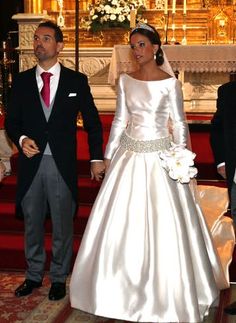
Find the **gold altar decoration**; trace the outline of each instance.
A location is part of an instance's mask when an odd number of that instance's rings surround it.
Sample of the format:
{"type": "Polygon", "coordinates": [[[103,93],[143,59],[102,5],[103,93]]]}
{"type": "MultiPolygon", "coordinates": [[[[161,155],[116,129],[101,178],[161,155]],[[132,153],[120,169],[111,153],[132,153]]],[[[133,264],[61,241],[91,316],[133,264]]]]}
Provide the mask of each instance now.
{"type": "MultiPolygon", "coordinates": [[[[147,7],[143,13],[142,18],[152,25],[154,25],[160,34],[163,43],[171,43],[172,37],[172,43],[185,45],[202,44],[228,44],[235,43],[235,13],[236,7],[232,0],[139,0],[147,7]],[[174,15],[174,22],[172,19],[174,15]]],[[[79,47],[112,47],[116,44],[127,44],[129,36],[129,29],[120,30],[112,28],[104,29],[99,32],[92,32],[89,28],[89,22],[91,18],[91,9],[98,0],[79,0],[79,47]]],[[[64,23],[63,32],[65,36],[65,43],[66,47],[73,47],[75,43],[75,0],[63,0],[63,13],[64,23]]],[[[57,21],[61,13],[57,0],[25,0],[25,11],[37,14],[46,12],[53,20],[57,21]]],[[[122,0],[112,0],[120,4],[122,0]]]]}
{"type": "Polygon", "coordinates": [[[42,13],[43,11],[43,0],[24,0],[24,9],[26,13],[36,13],[34,14],[42,13]]]}
{"type": "Polygon", "coordinates": [[[125,29],[121,28],[111,28],[113,29],[104,30],[96,32],[92,32],[87,30],[80,29],[79,32],[79,43],[83,43],[85,46],[90,47],[113,47],[115,43],[116,44],[128,44],[129,40],[129,33],[130,32],[125,29]]]}
{"type": "Polygon", "coordinates": [[[57,22],[58,26],[63,27],[65,26],[65,20],[63,15],[63,11],[64,1],[62,0],[57,0],[57,1],[59,8],[59,13],[57,18],[57,22]]]}
{"type": "Polygon", "coordinates": [[[227,7],[223,8],[217,9],[212,9],[210,14],[209,21],[209,42],[210,44],[219,43],[234,43],[235,41],[235,26],[234,11],[235,10],[230,7],[227,7]]]}
{"type": "Polygon", "coordinates": [[[129,31],[125,30],[121,28],[113,28],[111,31],[110,29],[108,33],[107,30],[105,30],[100,32],[99,40],[100,40],[102,46],[111,47],[113,47],[115,43],[116,44],[120,43],[121,44],[128,44],[129,42],[129,31]]]}

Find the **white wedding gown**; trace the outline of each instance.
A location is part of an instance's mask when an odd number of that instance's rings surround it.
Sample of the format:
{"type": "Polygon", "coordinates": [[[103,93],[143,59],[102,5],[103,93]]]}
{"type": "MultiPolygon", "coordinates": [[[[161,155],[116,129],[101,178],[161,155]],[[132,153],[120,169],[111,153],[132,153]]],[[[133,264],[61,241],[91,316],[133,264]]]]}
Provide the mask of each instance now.
{"type": "MultiPolygon", "coordinates": [[[[229,288],[227,269],[231,259],[232,248],[228,248],[228,253],[224,254],[224,267],[216,250],[200,207],[196,201],[188,184],[182,184],[170,178],[160,163],[157,151],[148,152],[141,146],[125,142],[125,147],[119,144],[122,134],[126,131],[126,139],[130,137],[140,141],[147,141],[147,145],[152,147],[155,140],[169,137],[169,118],[171,118],[173,141],[178,144],[186,144],[188,136],[188,129],[183,112],[181,83],[173,77],[159,81],[139,81],[126,74],[121,74],[118,87],[117,109],[105,154],[106,158],[112,159],[109,170],[105,177],[90,216],[73,270],[70,285],[70,295],[72,307],[100,316],[130,321],[151,322],[200,322],[208,312],[209,308],[218,298],[220,289],[229,288]]],[[[231,237],[233,242],[233,234],[231,230],[231,237]]]]}

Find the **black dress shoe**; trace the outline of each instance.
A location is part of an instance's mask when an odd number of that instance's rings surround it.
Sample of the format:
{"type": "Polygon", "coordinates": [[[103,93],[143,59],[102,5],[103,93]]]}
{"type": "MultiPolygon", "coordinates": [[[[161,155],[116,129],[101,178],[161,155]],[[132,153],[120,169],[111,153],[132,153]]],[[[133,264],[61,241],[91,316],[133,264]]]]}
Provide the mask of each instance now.
{"type": "Polygon", "coordinates": [[[15,296],[19,297],[23,296],[27,296],[27,295],[31,294],[34,288],[38,288],[42,286],[42,282],[37,282],[32,280],[26,279],[15,291],[15,296]]]}
{"type": "Polygon", "coordinates": [[[231,304],[224,308],[224,312],[227,314],[232,315],[236,315],[236,301],[232,303],[231,304]]]}
{"type": "Polygon", "coordinates": [[[57,282],[53,282],[51,286],[48,297],[49,299],[55,301],[55,300],[59,300],[65,297],[66,293],[66,285],[65,283],[57,282]]]}
{"type": "Polygon", "coordinates": [[[236,315],[236,302],[234,302],[224,308],[224,312],[227,314],[232,315],[236,315]]]}

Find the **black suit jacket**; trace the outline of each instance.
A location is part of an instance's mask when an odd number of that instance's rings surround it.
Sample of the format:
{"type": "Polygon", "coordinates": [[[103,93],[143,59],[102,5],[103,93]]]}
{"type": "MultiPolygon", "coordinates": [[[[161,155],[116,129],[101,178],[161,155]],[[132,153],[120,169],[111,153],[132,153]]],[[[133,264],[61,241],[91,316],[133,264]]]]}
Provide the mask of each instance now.
{"type": "Polygon", "coordinates": [[[234,80],[233,82],[229,82],[219,87],[218,92],[217,105],[217,109],[215,113],[211,122],[211,128],[210,139],[216,165],[220,163],[225,162],[228,189],[230,193],[236,167],[236,83],[234,80]]]}
{"type": "Polygon", "coordinates": [[[84,127],[88,134],[88,140],[91,159],[103,159],[102,144],[102,129],[100,119],[92,97],[86,76],[82,73],[76,72],[62,66],[58,86],[54,103],[50,117],[47,123],[41,104],[36,79],[36,67],[18,74],[13,82],[5,123],[5,128],[9,137],[19,149],[19,161],[18,180],[16,200],[18,206],[30,185],[36,173],[47,143],[49,143],[53,157],[61,174],[71,191],[77,204],[78,195],[77,188],[77,155],[76,151],[77,147],[76,138],[77,125],[76,124],[78,111],[81,111],[84,123],[84,127]],[[23,154],[18,141],[23,134],[33,139],[39,147],[40,153],[29,159],[23,154]]]}

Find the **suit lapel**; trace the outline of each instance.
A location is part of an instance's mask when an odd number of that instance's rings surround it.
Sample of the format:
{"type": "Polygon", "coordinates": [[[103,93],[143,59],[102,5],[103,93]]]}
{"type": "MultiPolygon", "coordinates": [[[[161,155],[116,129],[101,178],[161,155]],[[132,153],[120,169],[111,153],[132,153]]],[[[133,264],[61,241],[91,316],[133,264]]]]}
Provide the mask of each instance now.
{"type": "Polygon", "coordinates": [[[32,106],[34,110],[34,113],[38,115],[39,118],[43,118],[46,122],[46,119],[43,110],[40,98],[40,94],[38,88],[36,77],[36,65],[34,68],[29,71],[27,83],[27,91],[29,94],[29,101],[30,106],[32,106]]]}
{"type": "Polygon", "coordinates": [[[58,86],[55,96],[54,103],[52,107],[52,110],[50,115],[49,120],[54,117],[55,113],[60,113],[60,108],[62,104],[65,91],[66,91],[66,87],[69,81],[71,80],[67,80],[67,79],[64,66],[62,64],[61,66],[61,70],[59,79],[58,86]]]}

